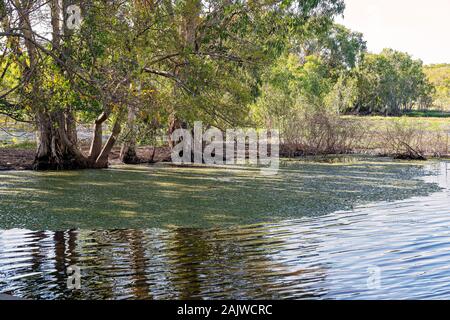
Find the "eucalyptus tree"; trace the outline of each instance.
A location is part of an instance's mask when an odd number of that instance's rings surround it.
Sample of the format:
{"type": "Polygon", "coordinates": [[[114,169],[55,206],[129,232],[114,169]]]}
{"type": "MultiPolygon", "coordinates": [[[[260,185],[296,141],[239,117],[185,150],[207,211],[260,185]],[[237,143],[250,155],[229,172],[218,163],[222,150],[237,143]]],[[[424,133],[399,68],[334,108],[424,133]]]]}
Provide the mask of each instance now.
{"type": "Polygon", "coordinates": [[[425,108],[432,104],[432,95],[434,91],[434,87],[427,78],[423,68],[423,63],[419,60],[414,60],[409,54],[389,49],[385,49],[379,54],[367,54],[358,67],[354,72],[356,81],[357,98],[354,107],[358,111],[362,113],[375,113],[396,114],[410,110],[415,106],[425,108]]]}
{"type": "Polygon", "coordinates": [[[129,19],[130,5],[121,1],[62,1],[17,0],[13,1],[2,1],[3,43],[4,49],[3,62],[5,75],[16,73],[15,81],[3,82],[6,92],[2,96],[3,109],[13,109],[25,115],[35,122],[38,135],[38,147],[34,165],[36,169],[101,168],[107,166],[108,156],[118,137],[127,106],[144,104],[148,100],[146,95],[135,89],[140,72],[130,40],[139,32],[129,19]],[[92,120],[94,124],[91,146],[88,155],[82,151],[77,140],[76,119],[92,120]],[[102,125],[107,121],[111,122],[111,134],[103,144],[102,125]]]}
{"type": "Polygon", "coordinates": [[[253,98],[260,71],[285,49],[291,35],[302,29],[305,24],[325,25],[334,15],[343,11],[343,0],[268,0],[244,1],[222,0],[207,1],[193,0],[78,1],[66,0],[2,0],[0,5],[2,28],[0,33],[3,53],[1,57],[2,77],[0,101],[1,109],[6,113],[27,118],[35,123],[38,133],[38,148],[35,161],[35,169],[101,168],[107,166],[108,156],[117,140],[128,113],[128,144],[122,153],[130,155],[133,144],[133,124],[135,120],[156,115],[163,118],[177,117],[182,123],[197,119],[222,127],[235,122],[245,122],[248,115],[247,105],[253,98]],[[76,134],[76,123],[81,120],[93,122],[93,136],[88,154],[81,149],[76,134]],[[106,122],[110,124],[110,135],[104,143],[102,128],[106,122]],[[83,20],[76,20],[78,12],[83,20]]]}
{"type": "Polygon", "coordinates": [[[340,75],[342,71],[348,71],[356,67],[362,60],[367,49],[366,42],[363,38],[363,34],[359,32],[353,31],[340,24],[333,23],[327,28],[322,28],[318,30],[307,28],[305,33],[298,36],[292,47],[292,51],[304,59],[309,56],[317,56],[327,65],[330,72],[335,77],[340,75]]]}

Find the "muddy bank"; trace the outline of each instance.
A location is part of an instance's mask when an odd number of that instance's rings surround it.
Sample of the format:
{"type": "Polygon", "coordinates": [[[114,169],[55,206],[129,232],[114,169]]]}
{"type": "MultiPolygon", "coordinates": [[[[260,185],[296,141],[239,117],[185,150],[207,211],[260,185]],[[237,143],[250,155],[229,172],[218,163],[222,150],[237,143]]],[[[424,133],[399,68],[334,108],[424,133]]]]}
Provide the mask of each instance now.
{"type": "MultiPolygon", "coordinates": [[[[31,170],[34,158],[35,151],[31,149],[0,148],[0,170],[31,170]]],[[[169,147],[158,147],[154,150],[151,146],[138,147],[137,154],[141,163],[158,162],[170,161],[170,151],[169,147]],[[153,155],[153,149],[154,151],[154,156],[153,155]]],[[[118,147],[113,149],[109,157],[109,164],[117,164],[121,163],[120,158],[120,147],[118,147]]],[[[88,150],[82,150],[86,152],[88,150]]]]}
{"type": "Polygon", "coordinates": [[[34,157],[34,150],[22,149],[16,149],[0,148],[0,170],[31,170],[34,157]]]}

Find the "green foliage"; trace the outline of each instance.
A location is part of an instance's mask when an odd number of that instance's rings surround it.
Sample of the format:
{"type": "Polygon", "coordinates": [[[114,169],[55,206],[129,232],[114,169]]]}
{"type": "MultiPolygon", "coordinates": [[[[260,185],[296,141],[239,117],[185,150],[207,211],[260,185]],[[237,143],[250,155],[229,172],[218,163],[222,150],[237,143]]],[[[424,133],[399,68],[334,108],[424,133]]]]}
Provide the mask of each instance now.
{"type": "Polygon", "coordinates": [[[303,64],[298,56],[291,54],[280,58],[264,76],[264,83],[261,89],[262,93],[252,108],[254,117],[260,125],[278,129],[284,146],[289,149],[283,151],[290,155],[299,153],[306,154],[339,153],[347,152],[360,133],[360,128],[349,124],[340,120],[336,112],[334,103],[347,103],[351,97],[346,95],[341,89],[344,84],[344,78],[335,83],[331,76],[327,65],[318,56],[308,56],[303,64]]]}
{"type": "Polygon", "coordinates": [[[348,71],[358,65],[361,61],[366,51],[366,44],[361,33],[352,31],[342,25],[336,24],[332,24],[329,28],[320,31],[314,30],[306,30],[307,32],[297,36],[297,40],[293,45],[293,51],[302,56],[317,55],[322,61],[327,64],[330,74],[336,79],[343,72],[348,71]]]}
{"type": "MultiPolygon", "coordinates": [[[[155,2],[139,1],[114,1],[99,1],[79,2],[82,9],[82,24],[78,30],[61,30],[64,35],[56,46],[51,38],[46,43],[45,38],[52,34],[51,30],[26,30],[13,19],[5,21],[25,37],[27,32],[35,33],[44,45],[36,46],[33,42],[24,45],[11,36],[4,45],[9,47],[0,64],[5,74],[0,85],[2,93],[12,89],[25,79],[18,90],[8,96],[3,106],[8,109],[13,103],[32,118],[38,112],[48,112],[71,109],[81,121],[92,121],[103,111],[120,115],[128,105],[137,105],[143,115],[158,114],[162,120],[174,112],[186,122],[201,120],[220,127],[248,123],[248,105],[254,99],[261,71],[289,47],[292,36],[304,30],[324,30],[329,26],[334,15],[343,12],[344,4],[343,0],[307,0],[300,2],[290,0],[248,1],[204,1],[192,0],[155,2]]],[[[21,10],[2,1],[2,12],[13,15],[21,10]]],[[[36,0],[29,3],[30,7],[40,7],[50,10],[49,3],[36,0]]],[[[33,16],[26,16],[29,20],[38,19],[33,16]]],[[[44,24],[51,21],[38,21],[44,24]]]]}
{"type": "Polygon", "coordinates": [[[413,110],[409,112],[407,112],[404,114],[405,116],[414,117],[419,117],[442,118],[450,118],[450,112],[443,111],[437,110],[413,110]]]}
{"type": "Polygon", "coordinates": [[[438,108],[442,110],[446,110],[450,111],[450,64],[437,64],[435,65],[425,66],[424,70],[430,82],[435,86],[436,90],[433,96],[433,105],[438,108]]]}
{"type": "MultiPolygon", "coordinates": [[[[5,52],[0,61],[3,74],[0,84],[0,112],[19,118],[35,119],[37,114],[61,111],[73,113],[78,121],[91,122],[104,112],[108,114],[109,121],[125,122],[125,114],[132,105],[137,111],[138,142],[144,143],[154,138],[147,138],[166,131],[169,122],[174,116],[187,127],[197,120],[224,129],[231,126],[245,126],[255,123],[283,129],[297,125],[309,112],[312,119],[319,113],[326,114],[328,123],[334,123],[331,117],[340,112],[381,113],[394,114],[409,111],[414,107],[426,108],[431,105],[432,96],[439,105],[448,103],[449,87],[448,66],[431,66],[426,68],[428,79],[423,71],[422,63],[401,52],[386,50],[379,54],[367,54],[363,35],[333,22],[334,16],[343,12],[344,0],[277,0],[233,1],[223,0],[205,1],[193,0],[171,1],[94,1],[80,2],[83,14],[81,28],[71,31],[63,30],[64,35],[56,46],[51,39],[45,40],[51,30],[34,30],[35,37],[41,39],[34,55],[23,38],[6,37],[0,48],[5,52]],[[37,63],[29,67],[34,57],[37,63]]],[[[27,32],[12,18],[10,27],[19,32],[27,32]]],[[[49,9],[47,2],[35,0],[31,4],[49,9]]],[[[16,13],[17,7],[8,7],[6,11],[16,13]]]]}
{"type": "Polygon", "coordinates": [[[262,75],[261,93],[253,107],[253,113],[258,122],[281,128],[297,114],[308,110],[312,113],[321,112],[337,112],[353,107],[357,97],[356,80],[351,77],[353,71],[363,58],[366,48],[365,42],[360,33],[353,32],[340,25],[333,24],[322,30],[307,25],[304,33],[295,36],[290,45],[289,53],[284,54],[273,63],[271,68],[262,75]]]}
{"type": "Polygon", "coordinates": [[[373,113],[398,114],[401,112],[410,110],[415,106],[422,108],[426,108],[430,106],[432,101],[433,86],[427,79],[422,67],[422,62],[419,60],[413,60],[410,55],[390,49],[385,49],[381,54],[367,54],[354,73],[357,80],[358,99],[353,109],[361,113],[373,113]]]}

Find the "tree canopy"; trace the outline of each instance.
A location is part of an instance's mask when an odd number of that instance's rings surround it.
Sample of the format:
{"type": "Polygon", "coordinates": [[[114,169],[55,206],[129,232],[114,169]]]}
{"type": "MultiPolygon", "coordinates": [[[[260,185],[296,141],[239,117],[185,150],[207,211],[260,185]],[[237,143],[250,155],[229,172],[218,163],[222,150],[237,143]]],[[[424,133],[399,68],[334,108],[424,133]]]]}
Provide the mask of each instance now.
{"type": "Polygon", "coordinates": [[[434,86],[436,90],[433,95],[433,104],[437,107],[444,110],[450,110],[450,64],[436,64],[434,65],[425,66],[424,70],[429,80],[434,86]]]}
{"type": "Polygon", "coordinates": [[[74,0],[1,0],[0,5],[0,69],[0,112],[21,121],[28,121],[34,124],[38,133],[38,148],[35,161],[36,169],[106,167],[110,151],[120,138],[124,160],[133,161],[135,144],[147,134],[156,130],[171,132],[178,127],[189,127],[198,120],[221,129],[233,126],[258,125],[269,122],[282,124],[272,117],[284,118],[293,116],[299,109],[330,112],[398,113],[416,106],[426,107],[431,104],[434,88],[423,71],[423,64],[407,54],[388,49],[379,54],[368,54],[362,34],[335,23],[333,17],[343,13],[344,0],[214,0],[210,1],[180,0],[78,1],[74,0]],[[93,123],[93,133],[89,150],[82,150],[77,137],[78,123],[93,123]],[[103,129],[107,124],[109,137],[104,141],[103,129]]]}

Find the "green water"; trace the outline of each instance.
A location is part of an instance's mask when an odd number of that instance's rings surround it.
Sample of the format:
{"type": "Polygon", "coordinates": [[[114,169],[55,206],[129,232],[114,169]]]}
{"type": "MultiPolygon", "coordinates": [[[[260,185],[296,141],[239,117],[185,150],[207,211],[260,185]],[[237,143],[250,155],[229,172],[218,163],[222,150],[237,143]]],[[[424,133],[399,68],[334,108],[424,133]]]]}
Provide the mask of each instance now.
{"type": "Polygon", "coordinates": [[[174,226],[203,228],[295,219],[304,216],[322,215],[339,210],[348,210],[355,206],[378,201],[389,201],[405,199],[413,196],[424,195],[440,190],[436,184],[426,183],[420,177],[426,174],[422,164],[392,161],[388,159],[353,159],[342,162],[326,161],[318,163],[299,161],[283,161],[278,175],[269,177],[260,175],[260,170],[253,168],[180,168],[167,165],[145,166],[118,166],[105,170],[93,170],[62,172],[0,172],[0,229],[23,228],[34,230],[101,229],[149,228],[174,226]]]}

